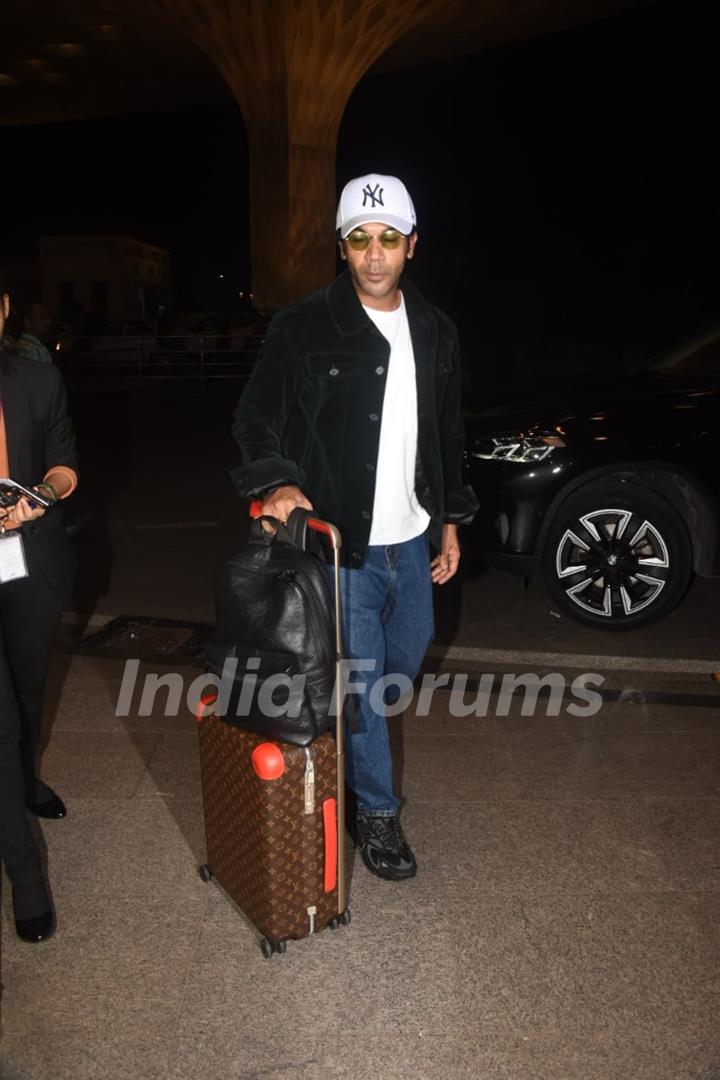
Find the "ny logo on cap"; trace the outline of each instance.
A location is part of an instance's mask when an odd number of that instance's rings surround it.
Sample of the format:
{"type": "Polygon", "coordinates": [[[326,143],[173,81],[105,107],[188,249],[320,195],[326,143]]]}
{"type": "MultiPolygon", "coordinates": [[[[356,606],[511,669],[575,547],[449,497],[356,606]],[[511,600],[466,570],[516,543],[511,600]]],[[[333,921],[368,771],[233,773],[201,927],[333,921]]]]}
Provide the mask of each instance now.
{"type": "Polygon", "coordinates": [[[363,209],[367,204],[367,200],[371,199],[371,208],[374,209],[376,205],[384,206],[383,197],[384,190],[378,182],[373,189],[369,183],[363,189],[363,209]]]}

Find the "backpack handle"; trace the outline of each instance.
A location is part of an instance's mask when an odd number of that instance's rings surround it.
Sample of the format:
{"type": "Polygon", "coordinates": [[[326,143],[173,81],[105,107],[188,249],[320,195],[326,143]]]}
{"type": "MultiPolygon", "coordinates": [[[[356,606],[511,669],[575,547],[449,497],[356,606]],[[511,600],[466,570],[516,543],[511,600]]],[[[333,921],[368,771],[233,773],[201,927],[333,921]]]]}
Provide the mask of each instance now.
{"type": "Polygon", "coordinates": [[[283,541],[291,543],[302,550],[307,550],[307,529],[325,535],[330,541],[333,552],[339,551],[342,545],[341,535],[336,526],[315,516],[312,511],[297,507],[292,511],[286,523],[282,523],[279,519],[262,513],[262,500],[253,500],[250,505],[250,517],[256,522],[267,521],[275,530],[275,535],[280,537],[283,541]]]}

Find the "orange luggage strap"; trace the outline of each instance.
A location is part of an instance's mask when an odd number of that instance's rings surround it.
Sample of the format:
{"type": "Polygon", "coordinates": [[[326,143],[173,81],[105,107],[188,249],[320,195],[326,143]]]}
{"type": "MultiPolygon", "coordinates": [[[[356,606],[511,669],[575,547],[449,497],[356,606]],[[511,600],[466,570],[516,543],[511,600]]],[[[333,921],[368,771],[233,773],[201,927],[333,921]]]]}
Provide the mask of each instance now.
{"type": "Polygon", "coordinates": [[[336,799],[329,798],[324,801],[322,806],[324,827],[325,845],[324,880],[324,892],[331,892],[336,888],[337,882],[338,854],[338,840],[336,799]]]}

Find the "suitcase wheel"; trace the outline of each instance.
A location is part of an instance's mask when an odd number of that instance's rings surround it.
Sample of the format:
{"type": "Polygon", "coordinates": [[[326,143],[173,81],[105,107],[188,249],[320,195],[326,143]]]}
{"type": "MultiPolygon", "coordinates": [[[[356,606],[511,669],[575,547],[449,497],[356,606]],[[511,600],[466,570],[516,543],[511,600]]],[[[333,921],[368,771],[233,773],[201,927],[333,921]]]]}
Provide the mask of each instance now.
{"type": "Polygon", "coordinates": [[[331,930],[337,929],[340,925],[347,926],[351,923],[351,913],[349,908],[345,910],[345,911],[338,915],[333,917],[327,924],[327,928],[331,930]]]}
{"type": "Polygon", "coordinates": [[[211,868],[208,864],[203,864],[198,867],[199,874],[202,880],[207,883],[207,882],[211,881],[213,876],[211,868]]]}
{"type": "Polygon", "coordinates": [[[285,941],[273,942],[263,936],[260,941],[260,947],[264,957],[268,960],[275,952],[281,955],[285,953],[287,948],[287,942],[285,941]]]}

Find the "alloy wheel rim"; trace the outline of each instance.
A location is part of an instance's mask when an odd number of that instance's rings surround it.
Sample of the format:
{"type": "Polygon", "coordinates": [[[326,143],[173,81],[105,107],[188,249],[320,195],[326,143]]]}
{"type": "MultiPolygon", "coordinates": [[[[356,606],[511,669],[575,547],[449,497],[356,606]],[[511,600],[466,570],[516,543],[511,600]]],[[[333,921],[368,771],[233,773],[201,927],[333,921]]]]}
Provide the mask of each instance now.
{"type": "Polygon", "coordinates": [[[656,602],[669,580],[671,565],[667,544],[658,528],[642,514],[630,510],[607,507],[581,516],[574,527],[566,529],[558,544],[556,554],[556,574],[570,603],[591,614],[606,618],[626,618],[637,614],[656,602]]]}

